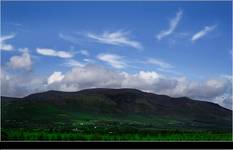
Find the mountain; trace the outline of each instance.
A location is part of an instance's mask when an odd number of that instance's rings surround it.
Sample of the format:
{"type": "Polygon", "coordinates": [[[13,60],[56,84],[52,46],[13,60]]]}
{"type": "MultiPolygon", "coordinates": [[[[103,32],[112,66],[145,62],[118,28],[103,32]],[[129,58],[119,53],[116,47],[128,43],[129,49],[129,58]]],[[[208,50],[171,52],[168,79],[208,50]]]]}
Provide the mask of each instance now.
{"type": "Polygon", "coordinates": [[[135,89],[111,89],[98,88],[94,89],[88,89],[75,92],[47,91],[47,92],[32,94],[23,98],[19,98],[1,97],[2,113],[2,127],[7,128],[11,127],[44,128],[53,128],[61,125],[67,128],[73,128],[77,122],[83,121],[95,123],[110,121],[112,124],[114,121],[138,125],[145,125],[142,127],[149,127],[159,129],[195,130],[231,130],[232,124],[232,111],[210,102],[194,100],[186,97],[174,98],[164,95],[158,95],[156,94],[143,92],[135,89]]]}

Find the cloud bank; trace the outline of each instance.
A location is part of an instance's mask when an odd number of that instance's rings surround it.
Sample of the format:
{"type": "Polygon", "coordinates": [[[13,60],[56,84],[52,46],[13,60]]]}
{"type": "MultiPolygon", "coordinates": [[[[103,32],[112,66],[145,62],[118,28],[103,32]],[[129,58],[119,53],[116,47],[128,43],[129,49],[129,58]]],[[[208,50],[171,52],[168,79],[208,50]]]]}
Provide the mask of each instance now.
{"type": "Polygon", "coordinates": [[[63,73],[59,71],[52,72],[48,77],[42,78],[41,77],[29,74],[26,74],[19,76],[10,75],[2,69],[1,75],[2,91],[2,95],[13,96],[24,96],[36,92],[50,90],[73,91],[77,91],[82,89],[93,88],[134,88],[149,92],[168,95],[174,97],[180,97],[184,96],[193,98],[194,99],[203,100],[212,102],[217,103],[224,107],[231,108],[232,100],[232,96],[231,78],[227,78],[223,76],[220,76],[212,79],[208,79],[201,81],[188,80],[185,76],[173,77],[169,77],[157,72],[153,71],[144,71],[142,70],[136,73],[131,74],[124,72],[116,72],[101,66],[88,64],[82,67],[78,66],[72,68],[68,71],[63,73]]]}

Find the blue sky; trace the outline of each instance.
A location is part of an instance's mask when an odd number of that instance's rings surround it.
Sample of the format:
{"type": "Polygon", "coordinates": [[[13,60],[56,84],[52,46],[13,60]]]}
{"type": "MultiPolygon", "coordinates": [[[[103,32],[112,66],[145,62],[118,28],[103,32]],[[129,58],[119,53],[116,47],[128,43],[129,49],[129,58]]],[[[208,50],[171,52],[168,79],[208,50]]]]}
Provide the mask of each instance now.
{"type": "MultiPolygon", "coordinates": [[[[232,40],[231,2],[160,2],[153,1],[149,2],[2,2],[1,11],[1,17],[2,21],[1,28],[1,42],[2,46],[1,51],[1,66],[6,74],[20,78],[28,72],[34,76],[39,76],[43,78],[55,77],[57,81],[65,80],[71,71],[78,67],[84,68],[90,64],[97,65],[117,73],[127,73],[133,77],[143,72],[146,73],[146,77],[154,79],[158,76],[166,76],[166,80],[176,78],[177,83],[179,77],[184,77],[193,83],[195,81],[198,85],[202,82],[208,82],[210,79],[231,76],[232,40]]],[[[78,83],[79,87],[82,83],[78,83]]]]}

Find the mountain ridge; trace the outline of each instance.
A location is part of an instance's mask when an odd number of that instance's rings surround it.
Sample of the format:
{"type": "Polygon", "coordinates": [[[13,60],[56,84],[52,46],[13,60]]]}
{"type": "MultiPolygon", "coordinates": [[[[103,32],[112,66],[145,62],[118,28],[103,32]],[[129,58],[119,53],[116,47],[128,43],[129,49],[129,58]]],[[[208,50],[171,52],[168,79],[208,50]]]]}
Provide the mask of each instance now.
{"type": "Polygon", "coordinates": [[[216,103],[212,102],[206,101],[195,99],[193,99],[189,97],[184,96],[178,97],[173,97],[163,94],[158,94],[150,92],[147,92],[132,88],[115,88],[117,89],[109,88],[91,88],[89,89],[84,89],[76,91],[69,92],[69,91],[50,90],[36,93],[33,93],[23,97],[4,96],[1,96],[1,98],[8,99],[24,99],[35,95],[47,93],[62,93],[71,94],[81,92],[91,91],[106,90],[114,90],[118,91],[119,90],[123,90],[136,91],[142,93],[151,94],[161,96],[163,96],[176,99],[185,99],[194,101],[207,103],[219,106],[225,108],[223,109],[231,110],[229,109],[224,107],[216,103]]]}
{"type": "MultiPolygon", "coordinates": [[[[26,116],[29,121],[36,116],[42,120],[50,116],[57,117],[58,114],[67,114],[67,120],[71,122],[75,119],[71,116],[78,113],[91,114],[98,116],[136,116],[141,116],[146,119],[155,118],[159,118],[163,120],[172,120],[180,123],[178,124],[174,124],[174,128],[183,126],[183,127],[192,129],[209,128],[218,130],[219,129],[231,129],[232,119],[232,111],[214,103],[203,101],[195,100],[185,97],[174,98],[164,95],[159,95],[145,92],[135,89],[131,89],[127,88],[121,89],[94,88],[92,89],[86,89],[75,92],[63,92],[51,90],[46,92],[37,93],[31,94],[23,98],[17,98],[1,97],[3,106],[3,119],[7,120],[11,120],[11,118],[17,119],[15,120],[25,119],[25,117],[16,116],[12,111],[18,112],[18,115],[26,116]],[[48,110],[53,110],[56,112],[51,112],[48,110]],[[46,115],[43,111],[48,112],[46,115]]],[[[170,123],[165,121],[164,126],[168,125],[170,123]]]]}

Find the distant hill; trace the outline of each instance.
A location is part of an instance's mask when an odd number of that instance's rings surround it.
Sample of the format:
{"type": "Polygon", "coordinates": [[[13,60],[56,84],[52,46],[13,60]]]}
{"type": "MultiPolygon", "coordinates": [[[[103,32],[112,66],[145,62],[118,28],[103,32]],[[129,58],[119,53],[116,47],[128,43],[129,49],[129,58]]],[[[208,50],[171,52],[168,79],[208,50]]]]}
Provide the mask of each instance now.
{"type": "Polygon", "coordinates": [[[58,124],[65,124],[67,128],[72,125],[78,120],[107,120],[105,119],[112,120],[135,122],[150,124],[153,128],[160,129],[205,130],[231,130],[232,124],[232,111],[210,102],[194,100],[186,97],[174,98],[167,96],[144,92],[134,89],[111,89],[98,88],[94,89],[88,89],[75,92],[71,92],[49,91],[41,93],[32,94],[23,98],[19,98],[1,97],[2,111],[2,126],[7,128],[12,127],[24,127],[33,128],[37,127],[46,128],[50,128],[58,124]]]}

